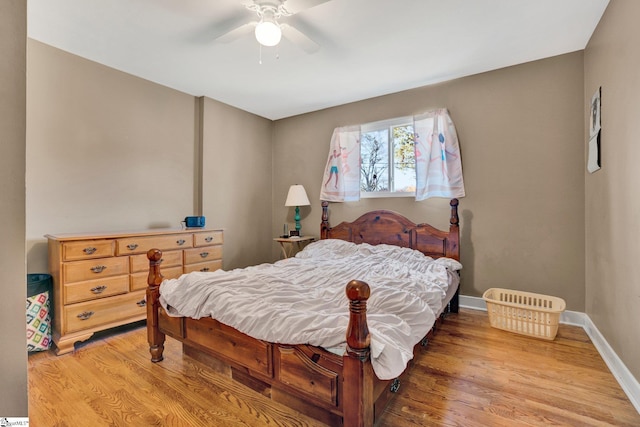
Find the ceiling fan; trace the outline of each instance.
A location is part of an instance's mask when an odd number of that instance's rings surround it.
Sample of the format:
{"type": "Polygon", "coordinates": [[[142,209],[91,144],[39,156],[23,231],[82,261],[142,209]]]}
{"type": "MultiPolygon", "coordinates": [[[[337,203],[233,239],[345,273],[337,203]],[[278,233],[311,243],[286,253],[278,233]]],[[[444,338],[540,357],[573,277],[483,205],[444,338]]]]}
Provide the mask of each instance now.
{"type": "Polygon", "coordinates": [[[330,0],[246,0],[242,3],[248,10],[254,12],[257,20],[247,22],[219,36],[215,40],[225,43],[233,41],[252,32],[260,45],[268,47],[275,46],[279,44],[283,36],[290,41],[308,53],[315,53],[320,47],[317,43],[295,27],[286,23],[279,22],[280,18],[291,16],[302,11],[329,1],[330,0]]]}

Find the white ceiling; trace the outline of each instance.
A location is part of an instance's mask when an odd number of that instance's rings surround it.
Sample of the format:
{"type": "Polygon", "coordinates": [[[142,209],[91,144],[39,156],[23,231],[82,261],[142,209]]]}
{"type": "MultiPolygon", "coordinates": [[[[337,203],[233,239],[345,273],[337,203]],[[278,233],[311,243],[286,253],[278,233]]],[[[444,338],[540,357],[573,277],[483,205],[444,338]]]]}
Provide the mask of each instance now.
{"type": "Polygon", "coordinates": [[[102,64],[195,96],[206,96],[270,119],[277,119],[548,57],[584,49],[609,0],[332,0],[280,20],[295,26],[319,44],[320,50],[310,55],[285,38],[276,48],[262,48],[262,65],[259,46],[252,33],[228,43],[213,40],[240,21],[255,20],[255,14],[243,7],[243,0],[28,0],[28,34],[31,38],[102,64]]]}

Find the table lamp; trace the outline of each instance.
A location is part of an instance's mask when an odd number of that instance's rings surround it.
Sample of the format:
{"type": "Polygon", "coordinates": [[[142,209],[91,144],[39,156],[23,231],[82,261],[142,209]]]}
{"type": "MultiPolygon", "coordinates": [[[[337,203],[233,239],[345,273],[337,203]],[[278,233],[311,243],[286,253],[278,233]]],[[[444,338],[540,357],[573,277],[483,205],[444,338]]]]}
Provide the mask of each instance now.
{"type": "Polygon", "coordinates": [[[306,206],[310,205],[310,203],[303,185],[296,184],[290,187],[285,204],[286,207],[295,206],[295,229],[299,237],[301,228],[300,221],[300,213],[299,206],[306,206]]]}

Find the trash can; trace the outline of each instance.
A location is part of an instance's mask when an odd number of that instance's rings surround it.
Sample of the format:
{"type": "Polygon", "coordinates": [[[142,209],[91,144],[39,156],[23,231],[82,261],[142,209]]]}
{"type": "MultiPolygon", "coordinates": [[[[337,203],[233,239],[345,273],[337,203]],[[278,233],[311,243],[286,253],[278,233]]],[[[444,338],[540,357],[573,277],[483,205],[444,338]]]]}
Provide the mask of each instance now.
{"type": "Polygon", "coordinates": [[[53,282],[51,274],[27,274],[27,292],[26,309],[27,331],[27,348],[28,352],[32,352],[48,350],[51,344],[51,319],[53,282]]]}

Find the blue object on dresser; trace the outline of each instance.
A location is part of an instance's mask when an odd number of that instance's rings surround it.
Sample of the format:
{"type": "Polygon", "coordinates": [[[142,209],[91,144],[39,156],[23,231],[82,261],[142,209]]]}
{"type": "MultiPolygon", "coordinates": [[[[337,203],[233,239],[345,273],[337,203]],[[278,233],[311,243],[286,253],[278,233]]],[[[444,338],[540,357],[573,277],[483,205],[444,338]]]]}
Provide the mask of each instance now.
{"type": "Polygon", "coordinates": [[[205,217],[203,216],[186,216],[185,221],[186,227],[193,227],[200,228],[205,226],[205,217]]]}

